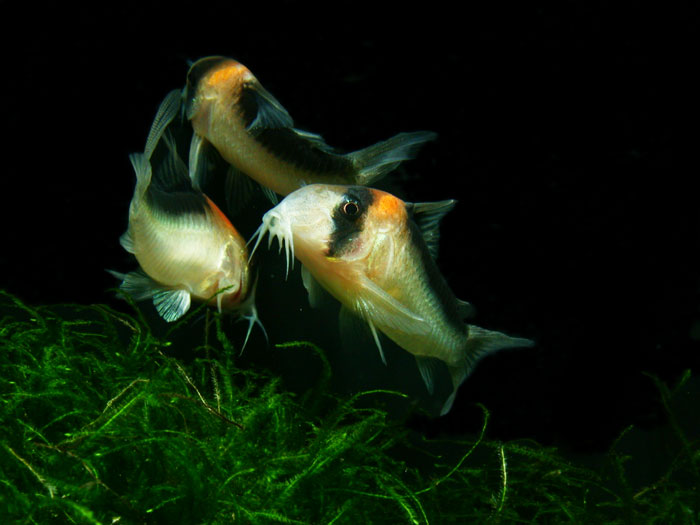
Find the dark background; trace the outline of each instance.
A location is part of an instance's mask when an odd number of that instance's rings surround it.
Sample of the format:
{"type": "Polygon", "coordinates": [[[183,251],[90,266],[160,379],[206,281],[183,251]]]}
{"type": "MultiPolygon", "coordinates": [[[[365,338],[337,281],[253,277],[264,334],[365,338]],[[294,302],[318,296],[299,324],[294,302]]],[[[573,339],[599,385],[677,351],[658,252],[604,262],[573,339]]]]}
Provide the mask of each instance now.
{"type": "MultiPolygon", "coordinates": [[[[456,294],[477,307],[475,324],[536,340],[534,349],[505,351],[484,361],[462,387],[450,415],[436,420],[414,415],[408,424],[430,435],[460,435],[480,428],[479,401],[492,411],[490,436],[501,439],[530,438],[583,452],[604,450],[629,423],[652,429],[665,421],[649,372],[673,383],[684,369],[697,366],[700,317],[697,195],[672,156],[679,89],[675,60],[687,32],[683,22],[662,11],[607,7],[596,2],[522,3],[452,9],[423,4],[382,15],[359,3],[326,3],[324,8],[298,10],[293,3],[245,5],[206,2],[179,12],[173,4],[158,11],[124,3],[81,10],[74,8],[2,8],[7,31],[3,34],[3,240],[0,255],[0,286],[33,304],[102,302],[129,311],[108,289],[116,284],[104,268],[127,272],[136,266],[117,241],[125,228],[134,179],[127,155],[142,148],[156,108],[169,89],[183,87],[189,60],[212,54],[229,55],[246,64],[293,116],[297,127],[322,134],[328,143],[349,152],[401,132],[425,129],[436,131],[440,137],[383,184],[410,202],[458,198],[459,204],[443,221],[439,266],[456,294]]],[[[386,370],[372,347],[339,349],[334,312],[309,310],[296,272],[285,282],[273,251],[261,254],[258,307],[273,344],[301,337],[322,345],[331,357],[337,389],[400,388],[425,398],[415,364],[406,353],[389,347],[386,370]]],[[[273,349],[255,331],[243,359],[247,366],[269,367],[298,389],[312,382],[314,370],[297,354],[273,349]]],[[[235,223],[247,238],[258,224],[266,203],[258,199],[235,223]]],[[[231,326],[232,338],[242,338],[243,324],[231,326]]]]}

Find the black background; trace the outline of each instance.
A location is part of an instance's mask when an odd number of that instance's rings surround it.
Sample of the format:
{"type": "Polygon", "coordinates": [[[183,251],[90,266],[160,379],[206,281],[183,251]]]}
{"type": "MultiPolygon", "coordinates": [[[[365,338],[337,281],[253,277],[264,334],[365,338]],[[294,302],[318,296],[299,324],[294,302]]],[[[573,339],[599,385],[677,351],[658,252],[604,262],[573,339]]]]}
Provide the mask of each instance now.
{"type": "MultiPolygon", "coordinates": [[[[32,304],[104,302],[128,310],[108,289],[116,283],[103,269],[132,270],[135,264],[117,242],[125,227],[134,178],[127,154],[141,150],[157,105],[169,90],[183,86],[189,60],[212,54],[230,55],[247,65],[293,116],[297,127],[322,134],[329,144],[350,152],[403,131],[434,130],[440,137],[384,183],[410,202],[458,198],[459,204],[443,221],[439,265],[456,294],[477,307],[475,324],[536,340],[536,348],[503,352],[483,361],[461,389],[452,412],[443,419],[411,418],[411,425],[429,434],[460,435],[480,427],[478,401],[492,412],[490,436],[503,439],[530,438],[584,452],[603,450],[628,423],[652,428],[664,422],[657,395],[645,370],[673,382],[685,368],[697,366],[700,317],[697,198],[684,171],[673,160],[674,131],[680,90],[676,62],[687,28],[670,13],[589,2],[499,4],[455,9],[425,3],[377,14],[375,5],[332,3],[300,10],[292,3],[249,5],[207,2],[180,10],[174,4],[158,10],[125,3],[89,8],[2,8],[6,30],[3,35],[3,240],[0,255],[0,285],[32,304]]],[[[296,272],[286,283],[271,250],[262,261],[258,305],[273,344],[298,337],[322,344],[332,359],[339,389],[404,388],[399,376],[408,376],[406,390],[418,391],[421,383],[413,362],[401,351],[388,349],[389,367],[382,368],[373,348],[334,350],[335,313],[310,311],[296,272]]],[[[247,366],[269,366],[299,387],[310,382],[311,371],[292,366],[298,360],[268,346],[256,332],[244,356],[247,366]]],[[[236,223],[246,238],[253,232],[265,208],[261,199],[236,223]]],[[[243,324],[233,326],[234,338],[244,334],[243,324]]]]}

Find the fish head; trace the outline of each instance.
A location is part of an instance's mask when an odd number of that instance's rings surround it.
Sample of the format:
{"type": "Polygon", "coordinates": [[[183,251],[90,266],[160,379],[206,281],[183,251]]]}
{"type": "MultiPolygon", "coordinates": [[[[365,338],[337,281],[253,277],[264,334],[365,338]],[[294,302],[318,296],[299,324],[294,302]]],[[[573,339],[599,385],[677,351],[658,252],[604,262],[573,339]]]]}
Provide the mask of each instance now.
{"type": "Polygon", "coordinates": [[[338,268],[342,266],[361,267],[376,248],[379,240],[391,236],[405,227],[407,215],[404,202],[390,194],[382,191],[361,186],[309,184],[291,193],[279,204],[264,215],[263,223],[256,233],[258,237],[255,248],[266,233],[270,234],[268,245],[277,237],[281,250],[284,246],[287,259],[288,270],[295,256],[312,271],[331,264],[338,268]]]}
{"type": "Polygon", "coordinates": [[[208,56],[200,59],[193,63],[188,72],[185,93],[185,112],[188,119],[199,118],[205,118],[211,108],[211,101],[225,100],[231,97],[237,97],[245,83],[255,81],[255,78],[248,68],[236,60],[221,56],[208,56]]]}
{"type": "Polygon", "coordinates": [[[219,311],[234,310],[247,298],[249,288],[249,270],[247,258],[247,250],[245,244],[234,238],[224,244],[218,269],[215,273],[211,274],[200,283],[200,295],[211,297],[210,304],[218,306],[219,311]]]}

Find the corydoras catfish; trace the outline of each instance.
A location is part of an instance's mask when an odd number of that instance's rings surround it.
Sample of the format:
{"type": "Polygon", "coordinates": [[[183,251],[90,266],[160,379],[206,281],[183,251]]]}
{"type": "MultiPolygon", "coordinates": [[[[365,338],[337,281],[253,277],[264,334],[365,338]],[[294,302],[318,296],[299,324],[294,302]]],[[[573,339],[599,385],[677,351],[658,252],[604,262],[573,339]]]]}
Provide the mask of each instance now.
{"type": "MultiPolygon", "coordinates": [[[[190,155],[190,166],[197,166],[204,157],[204,146],[209,142],[231,166],[235,174],[244,173],[267,189],[275,203],[277,198],[269,192],[286,195],[304,185],[312,183],[368,185],[395,168],[403,161],[413,158],[422,144],[436,138],[436,133],[425,131],[401,133],[387,140],[354,152],[341,155],[318,135],[294,128],[292,118],[276,98],[265,89],[247,67],[232,59],[213,55],[196,61],[189,70],[184,95],[186,116],[191,122],[194,132],[190,155]]],[[[204,169],[192,167],[192,171],[204,173],[204,169]]]]}
{"type": "Polygon", "coordinates": [[[209,197],[192,186],[187,166],[178,156],[174,142],[165,129],[179,111],[180,94],[174,90],[162,102],[155,119],[143,154],[131,154],[130,159],[136,174],[136,185],[129,209],[128,229],[120,239],[122,246],[136,257],[141,269],[127,274],[112,273],[122,280],[121,288],[138,300],[151,297],[159,314],[167,321],[175,321],[188,311],[192,299],[209,302],[216,305],[219,310],[236,310],[250,321],[247,339],[254,322],[258,322],[248,262],[248,253],[245,241],[224,214],[209,197]],[[161,162],[152,167],[151,159],[160,142],[167,146],[161,162]]]}
{"type": "Polygon", "coordinates": [[[472,370],[479,359],[499,349],[532,346],[531,340],[513,337],[464,323],[471,305],[456,298],[440,273],[434,260],[438,237],[438,225],[442,217],[456,202],[451,200],[431,203],[407,203],[388,193],[367,187],[311,184],[293,192],[264,215],[254,251],[264,234],[270,233],[269,243],[274,236],[285,249],[289,265],[295,256],[303,264],[302,277],[313,301],[314,286],[318,283],[341,303],[343,308],[367,322],[384,360],[377,331],[381,332],[416,357],[419,369],[429,391],[433,391],[432,362],[437,358],[447,364],[453,388],[440,413],[445,414],[450,410],[458,388],[472,370]]]}

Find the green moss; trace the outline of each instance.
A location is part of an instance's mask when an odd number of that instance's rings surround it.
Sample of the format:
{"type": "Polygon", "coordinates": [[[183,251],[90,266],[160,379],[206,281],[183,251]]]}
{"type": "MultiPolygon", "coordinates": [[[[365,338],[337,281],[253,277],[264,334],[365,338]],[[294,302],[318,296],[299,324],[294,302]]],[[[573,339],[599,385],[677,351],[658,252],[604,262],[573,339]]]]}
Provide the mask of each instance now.
{"type": "MultiPolygon", "coordinates": [[[[481,434],[470,441],[426,441],[409,434],[403,426],[389,421],[385,412],[365,400],[402,394],[382,391],[365,392],[341,400],[328,393],[331,371],[322,350],[305,341],[278,345],[278,351],[311,351],[318,355],[324,367],[320,378],[305,394],[296,396],[282,389],[279,379],[258,371],[236,368],[235,351],[216,315],[188,361],[173,358],[170,347],[191,319],[190,315],[161,338],[155,336],[138,312],[129,316],[103,305],[30,307],[7,293],[0,293],[0,523],[498,523],[697,523],[698,444],[672,416],[672,432],[677,446],[665,473],[639,487],[626,474],[632,459],[622,452],[627,434],[622,436],[600,468],[576,466],[555,451],[529,442],[500,443],[484,439],[489,414],[485,407],[481,434]]],[[[671,415],[674,398],[684,382],[672,390],[657,380],[659,391],[671,415]]]]}

